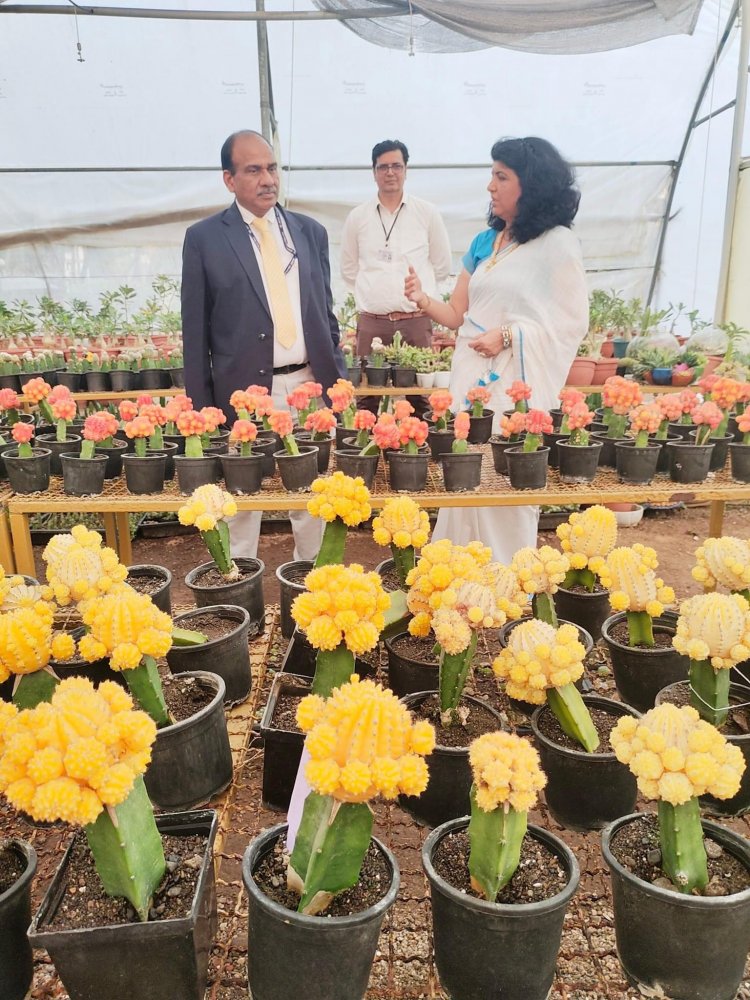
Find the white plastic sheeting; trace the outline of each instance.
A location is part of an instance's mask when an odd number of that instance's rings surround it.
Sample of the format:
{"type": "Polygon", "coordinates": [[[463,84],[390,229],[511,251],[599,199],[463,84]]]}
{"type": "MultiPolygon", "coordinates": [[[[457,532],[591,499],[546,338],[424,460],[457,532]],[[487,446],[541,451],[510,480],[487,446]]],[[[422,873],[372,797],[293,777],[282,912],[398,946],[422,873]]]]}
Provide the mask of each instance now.
{"type": "MultiPolygon", "coordinates": [[[[535,55],[502,49],[410,56],[368,44],[335,22],[268,23],[275,106],[289,206],[318,217],[329,228],[336,279],[338,233],[348,210],[375,190],[368,162],[372,145],[385,137],[401,137],[411,149],[408,189],[439,204],[448,225],[456,260],[483,224],[491,143],[501,135],[543,135],[577,163],[649,161],[653,166],[581,166],[582,207],[577,225],[592,285],[647,294],[670,177],[670,162],[677,157],[700,86],[729,13],[731,0],[706,0],[694,36],[671,36],[623,50],[576,56],[535,55]]],[[[185,225],[229,203],[218,165],[219,146],[231,130],[259,125],[256,40],[254,23],[78,18],[84,63],[76,61],[76,24],[72,16],[0,15],[0,299],[77,296],[94,302],[99,292],[125,282],[144,294],[157,273],[178,274],[185,225]]],[[[675,199],[657,299],[685,303],[709,316],[713,311],[728,165],[731,111],[695,130],[675,199]]],[[[736,47],[729,44],[700,114],[732,100],[736,77],[736,47]]],[[[289,9],[294,0],[268,0],[268,10],[289,9]]],[[[337,299],[346,292],[335,279],[337,299]]]]}

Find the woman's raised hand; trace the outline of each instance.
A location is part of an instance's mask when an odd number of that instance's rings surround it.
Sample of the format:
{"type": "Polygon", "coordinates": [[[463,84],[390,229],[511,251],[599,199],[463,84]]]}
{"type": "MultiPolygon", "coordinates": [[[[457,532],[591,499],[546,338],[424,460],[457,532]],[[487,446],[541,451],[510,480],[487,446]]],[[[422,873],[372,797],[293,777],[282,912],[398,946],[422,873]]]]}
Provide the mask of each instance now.
{"type": "Polygon", "coordinates": [[[408,273],[405,279],[404,290],[406,298],[418,305],[420,301],[424,296],[420,280],[411,264],[408,269],[408,273]]]}

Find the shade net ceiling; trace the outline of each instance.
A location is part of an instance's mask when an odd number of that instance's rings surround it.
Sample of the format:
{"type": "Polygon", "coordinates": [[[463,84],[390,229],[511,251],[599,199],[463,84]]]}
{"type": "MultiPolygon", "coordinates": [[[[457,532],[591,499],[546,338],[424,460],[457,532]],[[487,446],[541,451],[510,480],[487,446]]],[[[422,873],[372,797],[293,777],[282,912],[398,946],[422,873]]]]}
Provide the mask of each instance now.
{"type": "MultiPolygon", "coordinates": [[[[470,239],[484,226],[490,146],[501,135],[543,135],[576,163],[583,196],[577,225],[592,285],[644,296],[648,291],[671,174],[702,82],[729,14],[730,3],[705,0],[693,35],[671,35],[618,50],[581,55],[554,55],[489,48],[454,53],[406,52],[372,44],[335,22],[268,23],[275,114],[287,204],[320,220],[330,232],[335,297],[341,302],[346,291],[338,277],[338,240],[349,208],[374,194],[369,151],[386,136],[404,139],[411,152],[407,189],[438,204],[448,225],[457,270],[470,239]]],[[[252,22],[110,19],[0,13],[0,300],[79,297],[95,302],[99,293],[127,282],[144,296],[156,274],[179,276],[181,247],[186,225],[229,204],[218,163],[221,141],[236,128],[259,127],[256,27],[252,22]],[[77,60],[76,39],[80,38],[83,63],[77,60]]],[[[731,129],[731,111],[695,129],[672,210],[656,301],[683,302],[711,315],[718,271],[731,129]]],[[[731,101],[736,83],[737,42],[735,38],[726,48],[700,114],[731,101]]],[[[294,0],[268,0],[267,10],[290,9],[294,0]]],[[[311,0],[296,0],[297,10],[314,10],[311,0]]]]}

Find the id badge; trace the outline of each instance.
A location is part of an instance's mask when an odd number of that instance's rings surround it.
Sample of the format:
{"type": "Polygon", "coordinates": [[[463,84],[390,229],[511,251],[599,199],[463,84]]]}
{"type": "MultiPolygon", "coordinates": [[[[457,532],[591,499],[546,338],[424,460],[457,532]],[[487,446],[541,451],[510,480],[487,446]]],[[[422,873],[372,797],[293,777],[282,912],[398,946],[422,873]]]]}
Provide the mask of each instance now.
{"type": "Polygon", "coordinates": [[[392,263],[393,259],[393,255],[392,251],[386,248],[382,248],[377,251],[376,258],[379,262],[388,263],[388,264],[392,263]]]}

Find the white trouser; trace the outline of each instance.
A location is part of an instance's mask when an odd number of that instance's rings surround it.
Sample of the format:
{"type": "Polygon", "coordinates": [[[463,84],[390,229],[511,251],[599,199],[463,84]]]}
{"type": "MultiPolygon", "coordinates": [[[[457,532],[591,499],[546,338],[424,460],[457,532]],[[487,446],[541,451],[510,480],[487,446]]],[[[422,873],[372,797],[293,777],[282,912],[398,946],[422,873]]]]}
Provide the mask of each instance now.
{"type": "MultiPolygon", "coordinates": [[[[255,558],[257,554],[262,515],[261,511],[239,511],[235,517],[229,521],[229,527],[232,555],[236,558],[255,558]]],[[[323,524],[321,519],[311,517],[306,510],[291,510],[289,514],[293,532],[295,545],[292,559],[297,560],[314,560],[319,550],[322,538],[323,524]]],[[[286,398],[295,388],[303,383],[314,379],[312,370],[309,365],[299,371],[284,375],[274,375],[271,393],[274,405],[278,409],[289,409],[286,398]]]]}

